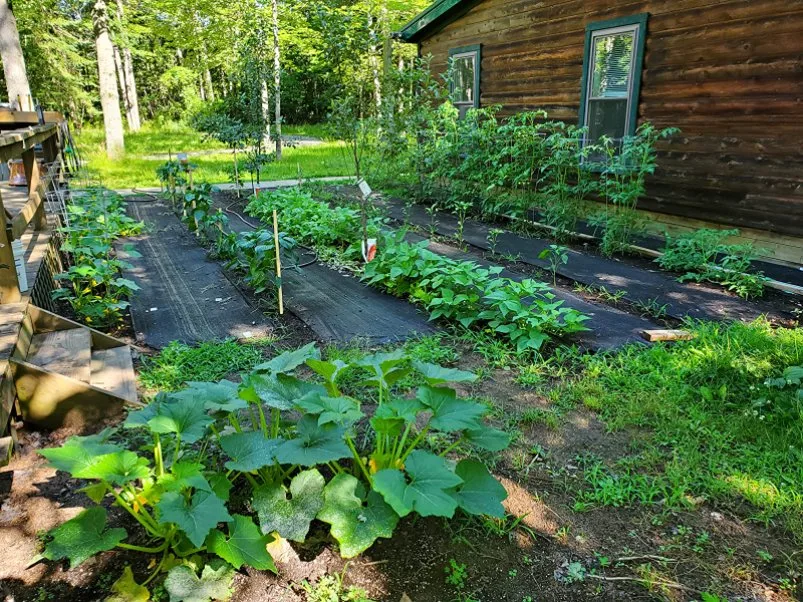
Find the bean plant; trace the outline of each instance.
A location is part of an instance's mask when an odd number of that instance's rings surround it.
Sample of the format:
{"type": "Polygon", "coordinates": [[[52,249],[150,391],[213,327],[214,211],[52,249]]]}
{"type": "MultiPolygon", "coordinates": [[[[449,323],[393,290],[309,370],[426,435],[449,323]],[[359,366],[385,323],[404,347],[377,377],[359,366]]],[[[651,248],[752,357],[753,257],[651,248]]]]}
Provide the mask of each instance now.
{"type": "Polygon", "coordinates": [[[573,309],[563,306],[563,301],[557,300],[546,284],[529,279],[520,281],[499,277],[502,267],[483,268],[473,262],[453,260],[433,253],[426,248],[427,242],[412,244],[405,242],[402,235],[386,238],[377,259],[366,265],[363,278],[368,284],[380,287],[398,296],[411,298],[423,304],[430,313],[430,319],[443,319],[457,323],[464,327],[483,326],[512,343],[519,352],[537,351],[553,336],[565,336],[588,329],[583,324],[590,318],[573,309]]]}
{"type": "MultiPolygon", "coordinates": [[[[63,240],[61,248],[69,265],[68,270],[54,277],[65,285],[53,291],[53,298],[68,302],[78,318],[87,324],[96,327],[113,327],[121,322],[131,294],[139,288],[133,281],[121,277],[121,272],[131,266],[118,257],[114,245],[117,238],[138,234],[145,226],[126,215],[122,197],[104,188],[91,188],[83,194],[73,196],[73,201],[67,208],[67,225],[59,230],[63,240]]],[[[127,248],[126,253],[132,257],[137,255],[134,250],[127,248]]]]}
{"type": "Polygon", "coordinates": [[[266,545],[277,537],[302,542],[310,535],[314,519],[324,524],[346,559],[360,554],[381,538],[391,538],[398,521],[409,515],[451,517],[458,512],[504,517],[505,490],[471,450],[501,451],[511,443],[507,434],[485,424],[486,405],[459,397],[449,383],[472,383],[477,377],[472,373],[408,359],[402,351],[369,355],[350,362],[323,360],[313,343],[259,365],[239,382],[191,383],[181,392],[160,395],[143,409],[131,412],[120,428],[85,437],[72,437],[63,447],[41,451],[54,468],[90,482],[83,490],[96,504],[48,534],[42,556],[51,560],[67,559],[74,567],[100,552],[121,549],[156,557],[144,586],[166,572],[165,586],[173,601],[227,598],[233,570],[244,566],[276,571],[266,545]],[[373,393],[373,410],[365,413],[362,400],[347,395],[340,386],[344,374],[355,371],[368,375],[364,383],[373,393]],[[413,372],[421,383],[413,397],[398,395],[394,385],[413,372]],[[107,508],[110,503],[130,516],[129,527],[109,526],[107,508]],[[304,380],[293,373],[303,364],[317,376],[304,380]],[[429,446],[431,434],[441,443],[437,451],[429,446]]]}

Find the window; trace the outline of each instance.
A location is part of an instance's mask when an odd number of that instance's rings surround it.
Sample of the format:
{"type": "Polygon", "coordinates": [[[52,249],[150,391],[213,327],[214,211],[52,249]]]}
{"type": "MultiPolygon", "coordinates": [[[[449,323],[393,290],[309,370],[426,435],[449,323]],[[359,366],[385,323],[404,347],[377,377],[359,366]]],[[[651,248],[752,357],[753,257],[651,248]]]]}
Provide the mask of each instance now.
{"type": "Polygon", "coordinates": [[[449,56],[450,80],[450,89],[452,102],[459,109],[461,119],[469,109],[479,107],[481,51],[479,45],[450,49],[449,56]]]}
{"type": "Polygon", "coordinates": [[[588,128],[588,138],[594,142],[605,136],[618,140],[634,133],[636,128],[638,101],[646,31],[647,13],[636,16],[590,24],[586,30],[582,92],[580,111],[580,125],[588,128]]]}

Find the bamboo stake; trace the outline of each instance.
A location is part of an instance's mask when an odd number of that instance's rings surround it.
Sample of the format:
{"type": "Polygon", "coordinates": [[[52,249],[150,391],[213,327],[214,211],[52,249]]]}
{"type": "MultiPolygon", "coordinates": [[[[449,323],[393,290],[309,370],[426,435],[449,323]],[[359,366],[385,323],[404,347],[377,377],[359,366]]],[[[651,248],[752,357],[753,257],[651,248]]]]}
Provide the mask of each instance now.
{"type": "Polygon", "coordinates": [[[284,311],[283,302],[283,290],[281,282],[281,263],[280,254],[279,237],[277,212],[274,208],[273,213],[273,220],[274,240],[275,248],[276,270],[277,278],[279,279],[278,296],[279,314],[283,315],[284,311]]]}

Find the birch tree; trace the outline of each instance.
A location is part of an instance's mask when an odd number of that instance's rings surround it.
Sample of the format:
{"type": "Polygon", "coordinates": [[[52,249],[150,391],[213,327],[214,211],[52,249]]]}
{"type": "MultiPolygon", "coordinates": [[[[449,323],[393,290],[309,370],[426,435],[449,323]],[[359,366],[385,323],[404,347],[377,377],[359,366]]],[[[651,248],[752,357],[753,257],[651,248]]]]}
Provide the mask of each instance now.
{"type": "Polygon", "coordinates": [[[106,0],[96,0],[93,9],[93,22],[98,68],[98,81],[105,133],[105,140],[107,156],[111,159],[121,158],[125,153],[123,127],[115,68],[114,51],[109,32],[108,13],[106,0]]]}
{"type": "Polygon", "coordinates": [[[275,129],[276,159],[280,161],[282,154],[281,129],[282,114],[281,111],[281,63],[280,52],[278,0],[272,0],[273,47],[274,65],[274,87],[275,129]]]}
{"type": "Polygon", "coordinates": [[[117,17],[119,24],[121,36],[120,50],[119,50],[122,73],[122,80],[124,87],[122,94],[124,99],[129,130],[133,132],[139,131],[141,127],[141,123],[139,109],[139,102],[136,81],[133,65],[133,59],[127,34],[124,6],[123,0],[116,0],[117,10],[117,17]]]}

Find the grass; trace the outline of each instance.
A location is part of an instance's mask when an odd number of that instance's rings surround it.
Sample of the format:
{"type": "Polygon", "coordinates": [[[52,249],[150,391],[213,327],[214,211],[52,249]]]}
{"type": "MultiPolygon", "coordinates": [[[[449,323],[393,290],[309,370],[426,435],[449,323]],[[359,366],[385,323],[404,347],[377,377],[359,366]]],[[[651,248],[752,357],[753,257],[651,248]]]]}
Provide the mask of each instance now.
{"type": "Polygon", "coordinates": [[[264,351],[275,341],[267,340],[249,343],[241,343],[234,340],[221,341],[212,341],[204,342],[196,346],[190,346],[174,341],[157,354],[151,357],[143,358],[143,365],[139,373],[140,383],[146,388],[151,390],[169,392],[178,390],[191,381],[218,381],[233,373],[248,371],[264,360],[264,351]]]}
{"type": "Polygon", "coordinates": [[[635,428],[650,434],[639,438],[640,452],[608,467],[595,458],[584,458],[586,486],[580,501],[602,505],[628,505],[635,502],[667,504],[674,507],[695,506],[701,499],[747,507],[752,519],[783,524],[798,538],[803,539],[803,425],[799,409],[783,413],[784,402],[794,405],[797,391],[789,391],[787,400],[775,397],[776,406],[756,412],[757,400],[767,393],[763,381],[780,376],[786,367],[803,364],[803,334],[801,330],[772,329],[768,322],[758,321],[751,324],[690,324],[696,336],[692,341],[648,347],[634,345],[614,354],[601,354],[590,359],[582,377],[554,388],[551,394],[558,405],[582,404],[597,411],[611,429],[635,428]]]}
{"type": "MultiPolygon", "coordinates": [[[[98,128],[84,128],[75,142],[88,163],[89,176],[99,178],[102,184],[113,189],[156,187],[160,184],[154,171],[167,160],[152,155],[202,150],[220,150],[220,153],[191,157],[191,162],[196,164],[195,181],[217,184],[230,182],[231,154],[219,143],[186,126],[175,124],[156,125],[146,124],[140,132],[126,134],[126,158],[114,161],[106,158],[103,143],[103,131],[98,128]]],[[[353,170],[341,143],[326,141],[319,145],[290,147],[284,149],[282,161],[268,165],[262,172],[262,181],[298,178],[300,173],[303,177],[348,176],[353,170]]],[[[287,126],[288,134],[296,135],[315,136],[320,135],[322,125],[308,126],[287,126]]],[[[241,175],[247,182],[249,174],[245,173],[241,175]]]]}

